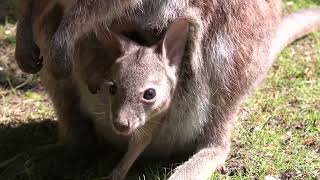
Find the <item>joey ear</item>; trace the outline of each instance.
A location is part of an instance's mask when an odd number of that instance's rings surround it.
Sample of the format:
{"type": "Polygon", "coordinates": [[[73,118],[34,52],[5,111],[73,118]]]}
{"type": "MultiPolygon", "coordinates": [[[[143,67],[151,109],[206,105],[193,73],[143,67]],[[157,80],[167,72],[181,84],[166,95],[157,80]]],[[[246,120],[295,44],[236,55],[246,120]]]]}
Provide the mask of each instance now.
{"type": "Polygon", "coordinates": [[[115,57],[119,57],[120,56],[128,49],[131,44],[129,40],[124,37],[113,32],[103,25],[102,24],[98,24],[96,30],[96,35],[98,39],[102,44],[102,45],[110,51],[115,57]]]}
{"type": "Polygon", "coordinates": [[[179,66],[181,62],[184,55],[188,38],[189,32],[189,23],[187,19],[185,18],[181,18],[176,20],[169,26],[164,38],[160,43],[157,48],[160,52],[160,53],[164,55],[169,62],[168,61],[169,66],[179,66]]]}

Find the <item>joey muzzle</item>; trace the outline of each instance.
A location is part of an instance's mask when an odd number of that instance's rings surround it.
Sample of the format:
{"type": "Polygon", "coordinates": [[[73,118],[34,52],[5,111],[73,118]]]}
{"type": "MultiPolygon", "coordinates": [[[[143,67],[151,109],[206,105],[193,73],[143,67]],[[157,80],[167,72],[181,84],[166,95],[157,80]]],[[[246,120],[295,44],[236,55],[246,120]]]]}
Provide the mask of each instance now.
{"type": "Polygon", "coordinates": [[[119,119],[117,119],[113,121],[113,127],[116,132],[120,134],[128,134],[128,133],[130,129],[130,122],[126,120],[119,121],[119,119]]]}
{"type": "Polygon", "coordinates": [[[128,135],[134,131],[135,129],[135,123],[136,125],[137,121],[135,121],[136,117],[133,113],[125,112],[121,112],[113,119],[112,124],[114,131],[118,134],[124,135],[128,135]]]}

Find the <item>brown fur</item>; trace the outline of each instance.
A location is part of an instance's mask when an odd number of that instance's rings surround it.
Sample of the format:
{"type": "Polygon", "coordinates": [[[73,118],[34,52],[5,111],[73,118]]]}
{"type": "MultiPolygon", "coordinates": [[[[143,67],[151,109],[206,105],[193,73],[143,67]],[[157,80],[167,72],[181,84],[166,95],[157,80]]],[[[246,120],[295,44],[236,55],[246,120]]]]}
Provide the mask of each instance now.
{"type": "MultiPolygon", "coordinates": [[[[186,17],[190,25],[190,30],[188,38],[187,51],[179,68],[179,74],[174,76],[178,80],[171,97],[167,97],[172,100],[167,109],[162,113],[161,126],[142,155],[162,157],[178,154],[185,154],[191,156],[189,160],[176,168],[170,179],[207,179],[216,168],[225,162],[230,146],[230,133],[236,118],[238,106],[251,89],[262,80],[274,60],[270,54],[278,51],[271,52],[274,46],[275,39],[282,36],[277,34],[280,21],[280,0],[251,0],[247,1],[237,0],[229,2],[221,0],[203,1],[188,1],[184,0],[166,1],[143,1],[139,4],[133,0],[128,0],[110,7],[109,1],[89,1],[81,0],[74,6],[63,6],[67,9],[72,7],[64,17],[53,39],[55,50],[49,53],[51,33],[55,30],[43,30],[43,27],[53,27],[42,23],[51,23],[41,20],[45,13],[35,18],[33,28],[35,39],[44,57],[44,66],[41,72],[41,78],[51,97],[58,115],[61,135],[61,140],[69,144],[93,144],[96,135],[100,135],[119,149],[129,142],[129,137],[119,135],[113,131],[109,114],[110,104],[105,93],[91,94],[87,87],[94,80],[91,90],[100,89],[101,79],[107,80],[111,76],[120,72],[121,68],[112,68],[114,60],[113,51],[106,51],[104,46],[91,34],[86,38],[82,38],[82,34],[98,24],[84,24],[90,22],[105,21],[106,27],[110,27],[117,15],[127,20],[140,30],[153,34],[152,40],[148,44],[153,44],[154,39],[159,39],[155,32],[164,33],[168,24],[178,17],[186,17]],[[62,80],[55,79],[60,70],[68,70],[69,63],[65,61],[68,56],[62,48],[67,48],[67,53],[81,36],[81,41],[75,45],[72,75],[62,80]],[[123,8],[130,8],[125,14],[123,8]],[[61,50],[61,54],[54,54],[61,50]],[[54,76],[50,73],[55,70],[54,76]],[[80,6],[84,11],[79,11],[80,6]]],[[[132,58],[136,63],[132,66],[127,65],[123,70],[138,75],[124,78],[122,90],[132,90],[142,82],[146,81],[145,77],[155,75],[159,78],[164,77],[163,73],[157,74],[158,66],[143,64],[139,64],[137,60],[144,57],[144,53],[138,53],[137,59],[132,58]],[[137,82],[130,82],[130,78],[136,78],[137,82]]],[[[134,158],[137,154],[129,156],[130,164],[134,158]]],[[[124,92],[124,97],[119,97],[124,102],[127,97],[124,92]]],[[[133,118],[132,113],[123,117],[133,118]]],[[[148,53],[152,59],[156,53],[148,53]]],[[[127,52],[138,48],[127,48],[127,52]]],[[[147,49],[151,47],[139,47],[138,49],[147,49]]],[[[137,113],[133,115],[138,116],[143,113],[137,113]]],[[[144,149],[142,144],[138,150],[144,149]]],[[[313,15],[318,17],[320,12],[313,15]]],[[[148,36],[142,33],[142,37],[148,36]]]]}
{"type": "MultiPolygon", "coordinates": [[[[100,28],[100,36],[104,36],[103,40],[106,47],[111,46],[113,51],[122,52],[105,74],[100,74],[102,77],[102,83],[98,92],[99,96],[103,98],[107,102],[101,101],[100,103],[105,105],[101,111],[107,116],[112,125],[111,131],[114,131],[116,136],[122,135],[129,138],[128,150],[119,165],[113,171],[111,175],[112,179],[124,179],[129,169],[137,158],[150,144],[157,135],[162,123],[169,108],[175,92],[175,88],[179,78],[179,68],[184,55],[189,28],[188,22],[185,18],[174,21],[167,31],[164,38],[159,42],[151,47],[144,47],[118,35],[109,32],[103,33],[103,29],[100,28]],[[110,88],[109,93],[105,90],[110,88]],[[150,90],[154,93],[149,94],[150,90]]],[[[102,123],[107,120],[102,116],[100,122],[102,123]]]]}
{"type": "MultiPolygon", "coordinates": [[[[18,19],[17,34],[16,39],[17,39],[15,55],[16,56],[16,60],[19,66],[24,72],[34,74],[40,71],[42,65],[43,57],[40,57],[40,52],[39,48],[35,43],[33,37],[34,32],[32,30],[32,26],[34,17],[38,17],[42,14],[47,14],[47,11],[52,9],[53,4],[58,4],[63,7],[67,10],[76,1],[55,0],[49,1],[42,1],[36,4],[33,3],[33,0],[19,0],[19,14],[18,19]]],[[[138,29],[136,25],[125,19],[120,19],[113,22],[110,26],[112,31],[125,34],[130,37],[135,39],[137,41],[146,45],[156,41],[153,37],[149,35],[142,30],[138,29]]],[[[57,21],[57,19],[48,19],[44,15],[40,18],[36,20],[41,21],[57,21]]],[[[41,23],[47,25],[53,24],[57,25],[61,22],[59,18],[58,24],[53,23],[41,23]]],[[[56,30],[56,28],[52,28],[44,27],[46,29],[52,29],[56,30]]],[[[47,33],[50,34],[50,32],[47,33]]]]}
{"type": "Polygon", "coordinates": [[[27,73],[31,73],[33,74],[39,72],[42,67],[42,60],[40,57],[40,52],[39,48],[35,43],[33,37],[32,25],[33,23],[32,16],[32,12],[33,4],[31,0],[28,0],[24,1],[20,1],[19,6],[19,14],[18,19],[19,19],[17,27],[16,40],[16,45],[15,58],[21,70],[27,73]]]}

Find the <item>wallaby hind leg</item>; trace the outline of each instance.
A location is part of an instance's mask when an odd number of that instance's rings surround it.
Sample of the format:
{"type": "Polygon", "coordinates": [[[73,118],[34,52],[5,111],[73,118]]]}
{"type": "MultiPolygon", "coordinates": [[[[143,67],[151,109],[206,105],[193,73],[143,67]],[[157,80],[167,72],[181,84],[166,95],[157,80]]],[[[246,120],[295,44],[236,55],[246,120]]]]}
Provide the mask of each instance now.
{"type": "Polygon", "coordinates": [[[33,32],[32,11],[33,1],[31,0],[27,0],[25,1],[21,0],[19,6],[20,7],[19,12],[19,18],[17,27],[16,38],[16,45],[15,56],[17,63],[23,72],[34,74],[41,70],[42,66],[43,59],[39,57],[40,55],[40,51],[39,47],[35,44],[33,37],[33,32]]]}

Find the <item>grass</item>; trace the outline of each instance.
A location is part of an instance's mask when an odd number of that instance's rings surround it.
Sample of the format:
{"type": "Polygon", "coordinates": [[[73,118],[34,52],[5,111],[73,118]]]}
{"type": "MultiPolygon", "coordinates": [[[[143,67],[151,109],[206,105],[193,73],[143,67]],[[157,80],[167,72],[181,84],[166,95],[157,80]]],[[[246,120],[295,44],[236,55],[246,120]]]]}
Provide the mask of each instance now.
{"type": "MultiPolygon", "coordinates": [[[[243,104],[237,125],[234,131],[232,141],[232,151],[226,165],[226,173],[214,173],[211,179],[264,179],[268,177],[283,179],[320,179],[320,31],[299,40],[284,50],[273,67],[265,83],[243,104]]],[[[36,77],[22,74],[13,62],[14,34],[14,24],[7,23],[0,26],[0,143],[0,163],[16,154],[38,146],[52,143],[57,140],[56,124],[54,112],[46,94],[41,87],[36,77]]],[[[150,163],[139,162],[135,166],[128,179],[166,179],[171,171],[171,165],[154,161],[150,163]]],[[[64,179],[103,179],[108,174],[106,162],[110,162],[104,155],[98,157],[94,165],[70,174],[63,174],[68,170],[60,172],[64,175],[64,179]]],[[[41,164],[42,168],[29,166],[33,161],[27,158],[24,170],[17,175],[20,179],[48,179],[57,177],[37,177],[37,168],[46,171],[52,167],[41,164]]],[[[285,0],[285,12],[291,12],[302,8],[320,6],[320,0],[285,0]]],[[[69,166],[82,166],[80,162],[69,166]]],[[[64,168],[68,167],[68,165],[63,165],[64,168]]]]}

